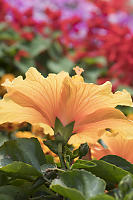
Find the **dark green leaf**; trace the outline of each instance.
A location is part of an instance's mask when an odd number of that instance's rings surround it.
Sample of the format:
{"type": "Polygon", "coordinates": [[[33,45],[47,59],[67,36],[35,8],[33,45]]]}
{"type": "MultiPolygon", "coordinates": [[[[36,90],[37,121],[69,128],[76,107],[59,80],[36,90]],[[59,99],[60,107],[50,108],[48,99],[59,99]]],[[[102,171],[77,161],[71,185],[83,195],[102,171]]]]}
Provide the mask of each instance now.
{"type": "Polygon", "coordinates": [[[112,164],[106,162],[102,160],[94,160],[90,161],[97,165],[95,167],[91,167],[88,169],[86,170],[88,170],[97,176],[105,180],[109,186],[110,187],[114,187],[114,185],[118,184],[122,178],[128,174],[129,174],[128,172],[112,164]]]}
{"type": "Polygon", "coordinates": [[[58,146],[57,141],[53,140],[47,140],[42,142],[52,151],[56,154],[58,153],[58,146]]]}
{"type": "Polygon", "coordinates": [[[0,172],[0,186],[8,184],[8,179],[7,175],[2,172],[0,172]]]}
{"type": "Polygon", "coordinates": [[[8,195],[4,194],[0,194],[0,200],[14,200],[14,198],[8,195]]]}
{"type": "Polygon", "coordinates": [[[129,173],[133,173],[133,164],[132,164],[126,160],[118,156],[114,155],[106,155],[108,156],[104,156],[104,157],[100,159],[103,160],[109,163],[116,165],[116,166],[121,168],[125,170],[131,172],[129,173]]]}
{"type": "Polygon", "coordinates": [[[84,170],[75,170],[71,171],[67,171],[60,174],[59,179],[54,179],[51,185],[51,189],[63,196],[68,198],[71,200],[76,200],[74,199],[83,200],[87,200],[99,194],[100,194],[104,193],[105,187],[105,182],[99,178],[88,172],[84,170]]]}
{"type": "Polygon", "coordinates": [[[40,145],[40,144],[37,139],[33,138],[27,139],[29,138],[19,138],[15,140],[11,140],[4,143],[5,144],[0,147],[0,167],[4,167],[4,166],[13,162],[14,161],[19,161],[24,162],[31,165],[37,169],[38,171],[42,171],[40,170],[40,166],[46,163],[45,157],[40,145]]]}
{"type": "Polygon", "coordinates": [[[5,186],[1,186],[0,189],[0,194],[3,194],[8,195],[14,199],[15,200],[27,200],[27,194],[25,193],[24,192],[21,188],[15,186],[7,185],[5,186]]]}
{"type": "Polygon", "coordinates": [[[88,153],[89,149],[89,147],[87,143],[83,143],[85,144],[81,144],[79,147],[79,157],[80,159],[88,153]]]}

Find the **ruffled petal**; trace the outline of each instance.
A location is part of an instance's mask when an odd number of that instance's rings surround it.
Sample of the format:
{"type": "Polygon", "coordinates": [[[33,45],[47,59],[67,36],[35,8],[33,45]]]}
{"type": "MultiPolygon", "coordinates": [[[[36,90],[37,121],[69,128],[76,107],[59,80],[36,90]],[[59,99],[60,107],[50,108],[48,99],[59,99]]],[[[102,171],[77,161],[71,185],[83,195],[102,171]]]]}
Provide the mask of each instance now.
{"type": "Polygon", "coordinates": [[[53,126],[54,126],[54,122],[56,115],[59,100],[61,91],[62,83],[63,79],[67,76],[68,76],[68,73],[63,72],[58,74],[59,75],[51,74],[46,78],[45,78],[34,68],[30,68],[26,74],[26,78],[24,81],[21,76],[13,80],[13,82],[9,82],[9,81],[5,82],[4,86],[7,88],[7,93],[4,98],[6,99],[6,98],[10,99],[21,106],[35,109],[37,111],[43,116],[46,121],[48,121],[48,125],[53,126]]]}
{"type": "Polygon", "coordinates": [[[81,119],[87,115],[92,113],[100,109],[109,107],[112,108],[118,106],[116,105],[121,105],[132,106],[132,100],[130,95],[125,89],[121,92],[119,91],[113,94],[111,91],[112,90],[112,86],[110,82],[106,82],[106,83],[102,85],[98,85],[85,83],[80,79],[79,80],[79,76],[75,76],[75,78],[66,77],[63,82],[63,86],[60,104],[59,117],[65,125],[70,122],[74,120],[76,121],[80,121],[81,119]]]}

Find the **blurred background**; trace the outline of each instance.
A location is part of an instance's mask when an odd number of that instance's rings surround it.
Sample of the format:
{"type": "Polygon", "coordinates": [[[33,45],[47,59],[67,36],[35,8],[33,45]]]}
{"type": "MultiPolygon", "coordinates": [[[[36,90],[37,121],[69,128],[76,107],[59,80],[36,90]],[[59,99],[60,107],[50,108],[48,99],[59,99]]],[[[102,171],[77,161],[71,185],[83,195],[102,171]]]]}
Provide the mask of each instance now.
{"type": "MultiPolygon", "coordinates": [[[[27,71],[29,67],[34,66],[46,77],[49,72],[57,73],[63,70],[69,72],[72,76],[73,74],[72,68],[77,65],[85,69],[83,75],[86,82],[91,82],[101,84],[108,80],[112,81],[113,87],[113,91],[125,88],[133,95],[133,0],[50,0],[0,0],[0,78],[1,76],[0,83],[4,82],[7,77],[11,80],[15,77],[13,76],[23,75],[27,71]]],[[[2,97],[5,92],[4,88],[1,85],[0,90],[0,96],[2,97]]],[[[127,114],[131,109],[126,109],[127,114]]]]}

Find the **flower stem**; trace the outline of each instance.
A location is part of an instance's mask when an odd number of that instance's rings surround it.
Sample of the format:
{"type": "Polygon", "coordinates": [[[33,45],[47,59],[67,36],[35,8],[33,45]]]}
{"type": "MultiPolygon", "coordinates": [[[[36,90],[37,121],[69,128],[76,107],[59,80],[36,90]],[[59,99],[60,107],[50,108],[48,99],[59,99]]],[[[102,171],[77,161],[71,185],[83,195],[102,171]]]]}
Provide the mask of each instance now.
{"type": "Polygon", "coordinates": [[[63,148],[62,143],[59,143],[58,146],[58,155],[60,160],[61,166],[61,168],[66,169],[66,167],[63,154],[63,148]]]}

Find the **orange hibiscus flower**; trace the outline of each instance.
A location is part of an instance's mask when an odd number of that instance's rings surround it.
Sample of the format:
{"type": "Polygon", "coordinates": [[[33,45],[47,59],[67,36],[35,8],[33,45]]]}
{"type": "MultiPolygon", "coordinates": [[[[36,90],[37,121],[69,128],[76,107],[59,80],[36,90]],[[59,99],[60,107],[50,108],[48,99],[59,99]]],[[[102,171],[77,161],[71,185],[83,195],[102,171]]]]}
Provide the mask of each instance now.
{"type": "Polygon", "coordinates": [[[121,157],[127,160],[132,163],[133,163],[133,156],[132,152],[133,144],[133,139],[131,140],[127,140],[129,139],[125,138],[119,134],[115,136],[114,137],[105,135],[102,138],[103,142],[107,145],[107,148],[103,148],[103,146],[97,143],[96,145],[91,145],[91,149],[92,155],[93,157],[99,159],[103,157],[103,156],[110,155],[116,155],[121,157]]]}
{"type": "Polygon", "coordinates": [[[125,90],[114,93],[111,92],[112,86],[110,82],[106,82],[105,84],[101,85],[90,84],[84,82],[82,77],[80,74],[70,77],[68,73],[64,72],[60,72],[59,74],[49,74],[47,78],[44,78],[35,68],[31,67],[26,74],[26,78],[24,79],[20,76],[12,81],[6,81],[3,85],[7,88],[7,93],[1,101],[0,99],[0,123],[11,122],[18,122],[20,123],[24,121],[31,123],[31,124],[42,123],[46,124],[53,128],[54,128],[55,120],[57,116],[65,127],[68,124],[73,121],[75,121],[73,132],[74,133],[70,140],[70,142],[76,143],[90,141],[99,139],[102,134],[108,129],[115,130],[128,137],[133,139],[133,122],[127,119],[125,115],[122,112],[115,108],[118,104],[119,105],[133,106],[130,94],[125,90]]]}

